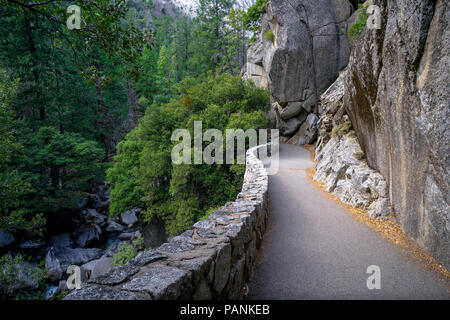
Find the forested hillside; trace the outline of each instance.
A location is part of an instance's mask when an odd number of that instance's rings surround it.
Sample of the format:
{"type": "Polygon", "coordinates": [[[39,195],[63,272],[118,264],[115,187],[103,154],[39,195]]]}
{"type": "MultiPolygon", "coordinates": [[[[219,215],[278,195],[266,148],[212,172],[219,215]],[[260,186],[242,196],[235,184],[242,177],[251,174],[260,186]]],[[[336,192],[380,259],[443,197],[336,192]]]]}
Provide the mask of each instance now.
{"type": "MultiPolygon", "coordinates": [[[[71,239],[79,234],[77,227],[68,226],[67,219],[86,207],[86,201],[98,188],[110,188],[111,197],[101,209],[113,218],[134,207],[142,208],[144,222],[156,215],[166,223],[166,231],[172,235],[181,231],[222,203],[236,196],[242,182],[243,166],[172,166],[170,159],[171,144],[170,135],[175,128],[190,128],[194,120],[202,120],[205,126],[221,129],[232,128],[267,128],[268,93],[240,79],[239,75],[246,61],[246,52],[249,39],[257,29],[257,23],[265,1],[260,1],[247,12],[252,1],[222,0],[200,0],[190,12],[169,1],[156,0],[72,1],[46,1],[41,3],[25,0],[0,0],[0,122],[0,210],[1,254],[24,256],[34,263],[41,261],[48,250],[48,241],[57,232],[69,232],[71,239]],[[71,3],[81,6],[81,29],[69,29],[65,23],[69,15],[66,11],[71,3]]],[[[90,247],[100,244],[104,236],[98,235],[97,240],[85,246],[90,247]]],[[[1,258],[4,266],[16,263],[9,258],[1,258]]],[[[8,292],[8,285],[1,285],[8,292]]]]}

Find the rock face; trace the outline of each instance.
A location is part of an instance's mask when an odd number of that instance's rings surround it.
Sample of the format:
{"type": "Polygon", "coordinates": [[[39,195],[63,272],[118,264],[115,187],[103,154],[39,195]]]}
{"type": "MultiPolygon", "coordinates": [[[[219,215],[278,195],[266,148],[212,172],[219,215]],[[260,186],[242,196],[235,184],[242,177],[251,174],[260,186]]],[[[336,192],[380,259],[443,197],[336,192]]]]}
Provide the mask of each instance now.
{"type": "Polygon", "coordinates": [[[444,0],[402,1],[374,0],[374,4],[380,7],[382,15],[382,27],[378,30],[365,30],[354,42],[346,80],[347,92],[344,99],[345,106],[370,167],[378,170],[389,183],[388,195],[397,219],[402,229],[422,247],[450,269],[450,217],[449,213],[450,183],[448,170],[450,163],[449,101],[450,65],[450,29],[447,24],[450,19],[450,3],[444,0]]]}
{"type": "Polygon", "coordinates": [[[343,72],[337,80],[321,97],[321,109],[322,115],[319,121],[319,137],[315,147],[316,170],[314,179],[325,184],[328,192],[335,194],[338,198],[354,207],[367,210],[372,217],[385,218],[391,214],[388,195],[388,186],[382,175],[369,167],[365,160],[364,155],[346,114],[343,103],[344,93],[344,80],[347,74],[343,72]]]}
{"type": "MultiPolygon", "coordinates": [[[[196,223],[193,228],[171,239],[156,249],[145,251],[126,263],[92,279],[79,290],[74,290],[65,297],[66,300],[171,299],[237,299],[243,297],[245,284],[252,272],[255,261],[257,250],[260,246],[263,234],[266,228],[268,215],[268,200],[267,196],[268,178],[262,162],[256,156],[257,148],[251,148],[247,154],[247,165],[242,190],[235,201],[226,204],[221,208],[212,213],[208,219],[196,223]]],[[[86,266],[92,267],[93,263],[86,266]]]]}
{"type": "MultiPolygon", "coordinates": [[[[273,0],[266,5],[266,12],[263,16],[261,34],[255,43],[251,45],[248,51],[247,78],[253,79],[257,85],[269,89],[272,97],[272,114],[274,125],[280,129],[282,136],[289,137],[293,136],[314,109],[320,95],[337,77],[339,72],[347,65],[350,52],[347,21],[354,9],[348,0],[319,0],[315,1],[297,0],[286,1],[282,0],[273,0]],[[265,36],[273,33],[273,39],[265,36]]],[[[296,140],[302,144],[308,139],[296,140]]],[[[309,134],[303,129],[304,134],[309,134]]]]}

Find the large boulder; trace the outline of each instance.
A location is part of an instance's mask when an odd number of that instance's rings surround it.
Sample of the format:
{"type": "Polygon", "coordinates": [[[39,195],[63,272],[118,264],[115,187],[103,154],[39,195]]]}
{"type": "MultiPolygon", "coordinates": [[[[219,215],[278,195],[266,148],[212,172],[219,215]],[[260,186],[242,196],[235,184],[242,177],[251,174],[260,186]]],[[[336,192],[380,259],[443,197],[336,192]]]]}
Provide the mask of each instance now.
{"type": "Polygon", "coordinates": [[[100,258],[89,262],[81,266],[81,269],[87,279],[94,279],[104,274],[108,271],[113,267],[113,259],[112,257],[108,257],[104,255],[100,258]]]}
{"type": "Polygon", "coordinates": [[[133,208],[135,209],[131,209],[125,212],[120,215],[120,219],[121,223],[127,226],[136,224],[139,221],[136,215],[140,213],[141,209],[133,208]]]}
{"type": "Polygon", "coordinates": [[[108,219],[108,217],[107,216],[100,213],[98,213],[96,209],[87,209],[83,211],[82,211],[80,215],[81,222],[87,224],[92,224],[101,225],[105,223],[108,219]]]}
{"type": "MultiPolygon", "coordinates": [[[[351,3],[346,0],[319,0],[315,1],[297,0],[286,1],[282,0],[272,0],[265,6],[265,13],[262,18],[262,25],[261,32],[256,41],[249,47],[246,77],[254,80],[256,85],[269,89],[273,100],[283,107],[277,110],[273,109],[270,114],[272,124],[279,128],[282,136],[289,137],[296,133],[305,118],[314,111],[320,94],[336,79],[339,73],[348,63],[350,52],[350,45],[348,35],[348,20],[354,11],[351,3]],[[302,112],[306,113],[300,121],[296,120],[302,112]]],[[[304,127],[302,134],[309,135],[304,137],[303,141],[310,140],[316,136],[304,127]]],[[[272,108],[277,105],[272,104],[272,108]]]]}
{"type": "Polygon", "coordinates": [[[79,248],[55,247],[51,247],[48,252],[45,259],[45,265],[50,281],[54,282],[60,280],[65,272],[70,265],[80,265],[101,257],[102,253],[102,249],[92,248],[79,248]]]}
{"type": "Polygon", "coordinates": [[[19,247],[24,250],[30,250],[42,248],[45,244],[44,240],[42,239],[30,239],[22,241],[19,243],[19,247]]]}
{"type": "Polygon", "coordinates": [[[67,247],[72,247],[73,243],[73,242],[69,234],[67,233],[61,233],[63,234],[58,234],[51,237],[50,242],[51,246],[64,248],[67,247]]]}
{"type": "Polygon", "coordinates": [[[0,230],[0,248],[5,247],[6,247],[12,244],[15,240],[14,236],[10,233],[4,230],[0,230]]]}
{"type": "Polygon", "coordinates": [[[318,118],[314,113],[310,113],[304,123],[300,127],[296,134],[286,143],[290,144],[301,145],[313,143],[317,137],[317,126],[318,118]]]}
{"type": "Polygon", "coordinates": [[[75,235],[77,235],[77,237],[76,242],[78,246],[83,248],[97,243],[100,239],[101,238],[102,232],[101,228],[97,225],[93,224],[94,225],[81,225],[77,226],[77,229],[75,235]]]}
{"type": "Polygon", "coordinates": [[[122,232],[125,228],[124,226],[120,224],[113,221],[112,220],[108,226],[107,225],[106,231],[110,233],[115,233],[122,232]]]}
{"type": "Polygon", "coordinates": [[[450,191],[450,180],[448,170],[450,166],[450,91],[448,85],[450,81],[450,62],[448,54],[450,50],[450,31],[448,24],[450,17],[450,2],[445,0],[401,1],[374,0],[373,4],[380,6],[381,18],[381,30],[366,30],[355,40],[346,78],[347,93],[344,99],[345,106],[370,167],[377,169],[389,182],[389,198],[400,226],[408,236],[448,268],[450,268],[450,217],[449,213],[450,191]]]}

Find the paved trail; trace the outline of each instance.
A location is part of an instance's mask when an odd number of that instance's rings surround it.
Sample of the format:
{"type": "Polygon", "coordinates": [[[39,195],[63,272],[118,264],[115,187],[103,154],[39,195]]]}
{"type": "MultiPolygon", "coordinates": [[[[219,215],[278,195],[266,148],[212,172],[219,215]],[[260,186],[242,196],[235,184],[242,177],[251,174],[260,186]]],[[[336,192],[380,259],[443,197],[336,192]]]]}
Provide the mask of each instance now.
{"type": "Polygon", "coordinates": [[[450,299],[449,284],[442,281],[439,276],[423,267],[410,253],[386,240],[362,223],[355,220],[337,203],[329,199],[308,181],[305,169],[313,166],[309,152],[302,148],[290,145],[280,145],[280,169],[277,175],[269,176],[269,190],[271,205],[271,222],[264,238],[257,266],[249,286],[248,299],[450,299]],[[378,265],[381,270],[381,290],[368,290],[366,283],[369,276],[366,272],[369,265],[378,265]]]}

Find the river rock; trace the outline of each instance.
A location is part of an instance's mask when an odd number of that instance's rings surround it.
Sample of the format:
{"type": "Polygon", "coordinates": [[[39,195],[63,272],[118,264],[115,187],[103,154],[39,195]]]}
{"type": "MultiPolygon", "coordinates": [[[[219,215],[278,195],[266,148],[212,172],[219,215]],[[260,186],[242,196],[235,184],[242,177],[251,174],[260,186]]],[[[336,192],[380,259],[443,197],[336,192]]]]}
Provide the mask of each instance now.
{"type": "Polygon", "coordinates": [[[125,228],[124,226],[120,224],[113,221],[112,220],[106,229],[107,232],[111,233],[122,232],[125,228]]]}
{"type": "Polygon", "coordinates": [[[15,240],[14,236],[10,233],[4,230],[0,230],[0,248],[8,246],[12,244],[15,240]]]}
{"type": "Polygon", "coordinates": [[[137,215],[140,211],[140,209],[132,209],[125,212],[120,215],[120,219],[121,223],[127,226],[136,224],[138,221],[137,215]]]}
{"type": "Polygon", "coordinates": [[[45,258],[45,264],[47,271],[49,279],[53,282],[60,280],[67,269],[71,265],[80,265],[101,257],[102,253],[102,249],[92,248],[87,249],[85,248],[71,248],[51,247],[47,254],[45,258]]]}
{"type": "Polygon", "coordinates": [[[44,240],[40,239],[28,239],[30,240],[26,240],[19,243],[19,247],[26,250],[28,249],[35,250],[33,249],[38,249],[43,247],[45,243],[44,240]]]}
{"type": "Polygon", "coordinates": [[[89,198],[88,197],[84,197],[77,203],[76,207],[78,210],[82,210],[86,208],[88,206],[89,202],[89,198]]]}
{"type": "Polygon", "coordinates": [[[104,223],[108,220],[108,217],[102,214],[98,213],[96,209],[88,209],[81,212],[80,217],[81,221],[85,224],[93,224],[100,225],[104,223]]]}
{"type": "Polygon", "coordinates": [[[72,239],[68,233],[64,233],[56,235],[55,235],[51,237],[50,244],[55,247],[59,247],[63,248],[68,247],[72,247],[73,245],[72,239]]]}
{"type": "Polygon", "coordinates": [[[82,265],[81,269],[85,274],[87,279],[94,279],[101,275],[105,274],[108,271],[113,267],[113,259],[112,257],[102,256],[101,258],[94,260],[82,265]]]}
{"type": "Polygon", "coordinates": [[[78,246],[83,248],[91,245],[94,244],[99,241],[101,236],[102,232],[101,228],[97,225],[94,224],[90,225],[83,225],[77,226],[77,232],[76,230],[77,237],[76,242],[78,246]]]}
{"type": "Polygon", "coordinates": [[[121,233],[118,238],[121,241],[130,241],[134,239],[135,237],[135,233],[133,232],[127,232],[125,233],[121,233]]]}
{"type": "Polygon", "coordinates": [[[113,257],[118,251],[120,247],[125,241],[117,241],[113,243],[107,248],[107,249],[104,255],[108,257],[113,257]]]}

